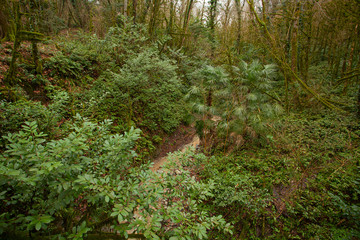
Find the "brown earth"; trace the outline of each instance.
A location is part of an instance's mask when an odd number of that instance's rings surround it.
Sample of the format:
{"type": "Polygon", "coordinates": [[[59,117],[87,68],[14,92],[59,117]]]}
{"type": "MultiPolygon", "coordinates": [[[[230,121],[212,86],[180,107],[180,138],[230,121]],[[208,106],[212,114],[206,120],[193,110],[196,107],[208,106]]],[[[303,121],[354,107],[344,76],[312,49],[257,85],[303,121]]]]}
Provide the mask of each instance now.
{"type": "Polygon", "coordinates": [[[191,142],[196,133],[195,129],[190,126],[180,125],[175,132],[168,136],[164,137],[154,157],[156,159],[161,158],[165,156],[170,152],[173,152],[178,150],[183,146],[191,142]]]}

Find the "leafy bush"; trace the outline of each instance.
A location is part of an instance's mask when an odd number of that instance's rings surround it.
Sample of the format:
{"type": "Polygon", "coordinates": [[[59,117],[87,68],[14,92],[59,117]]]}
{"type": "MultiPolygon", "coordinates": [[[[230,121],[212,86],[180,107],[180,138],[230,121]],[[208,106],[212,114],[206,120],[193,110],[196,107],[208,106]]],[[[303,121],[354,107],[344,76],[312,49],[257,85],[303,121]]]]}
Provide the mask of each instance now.
{"type": "Polygon", "coordinates": [[[144,29],[141,25],[133,25],[127,22],[122,28],[118,27],[111,27],[103,40],[95,35],[87,34],[82,32],[78,32],[74,40],[62,39],[61,46],[61,51],[50,58],[46,65],[47,68],[51,70],[54,75],[58,75],[65,78],[81,79],[85,73],[95,77],[101,74],[101,72],[107,69],[117,70],[119,66],[121,66],[130,58],[140,52],[146,40],[143,33],[144,29]]]}
{"type": "MultiPolygon", "coordinates": [[[[110,121],[99,125],[88,122],[81,122],[78,116],[79,122],[72,127],[73,132],[63,139],[48,141],[44,139],[46,135],[38,131],[36,122],[27,122],[22,131],[14,134],[9,133],[5,138],[8,142],[7,149],[1,157],[1,184],[2,213],[2,222],[4,227],[18,226],[18,230],[42,229],[46,230],[49,223],[55,221],[59,221],[58,217],[64,221],[69,218],[64,224],[64,230],[69,232],[70,226],[80,225],[84,220],[86,216],[92,216],[93,212],[88,212],[93,204],[97,206],[98,210],[106,204],[98,201],[106,196],[104,192],[99,195],[93,194],[80,179],[96,179],[104,184],[109,178],[119,179],[125,177],[129,163],[134,154],[130,149],[133,142],[137,139],[139,131],[133,129],[123,136],[119,135],[106,135],[110,121]],[[84,202],[88,201],[89,207],[84,207],[84,202]],[[75,216],[82,216],[79,220],[75,216]]],[[[104,211],[108,209],[105,205],[104,211]]],[[[47,229],[53,231],[54,229],[47,229]]]]}
{"type": "Polygon", "coordinates": [[[220,216],[214,216],[205,211],[198,212],[198,204],[205,198],[198,198],[198,190],[200,186],[190,177],[188,172],[182,171],[175,175],[168,174],[170,169],[160,176],[152,173],[148,165],[130,168],[132,160],[136,155],[132,148],[140,133],[139,129],[132,129],[123,135],[116,134],[110,135],[108,130],[111,122],[107,121],[96,125],[78,116],[72,127],[72,132],[62,139],[47,141],[44,134],[38,131],[36,122],[27,122],[19,133],[9,134],[4,138],[8,141],[7,150],[0,156],[0,198],[1,202],[0,229],[1,236],[13,235],[22,230],[28,230],[37,236],[35,232],[40,231],[49,235],[57,234],[75,239],[80,239],[90,231],[99,229],[106,224],[127,237],[127,230],[134,230],[149,239],[159,239],[163,237],[173,239],[206,238],[208,229],[216,229],[227,232],[231,232],[230,225],[220,216]]]}
{"type": "Polygon", "coordinates": [[[267,146],[248,145],[246,149],[228,154],[218,153],[214,156],[208,157],[202,154],[193,155],[182,162],[186,167],[204,187],[199,193],[207,196],[206,200],[200,204],[198,208],[203,208],[216,214],[222,214],[227,222],[233,223],[234,229],[234,235],[228,238],[215,230],[210,233],[210,239],[236,239],[240,238],[253,239],[350,239],[358,237],[360,232],[359,219],[359,154],[360,139],[357,134],[358,124],[352,117],[346,117],[332,113],[328,113],[325,118],[323,114],[306,116],[295,114],[288,116],[283,116],[279,124],[267,132],[274,136],[267,146]]]}
{"type": "Polygon", "coordinates": [[[242,166],[241,161],[245,161],[245,159],[238,159],[233,156],[226,157],[221,155],[217,156],[207,157],[202,154],[192,155],[192,158],[183,160],[182,163],[189,168],[196,174],[204,188],[199,193],[202,197],[207,196],[200,206],[202,208],[215,213],[220,213],[224,215],[227,222],[232,222],[234,226],[240,228],[235,231],[233,237],[224,237],[219,231],[212,231],[211,239],[235,239],[241,231],[243,236],[249,236],[256,233],[254,230],[263,219],[270,217],[271,211],[269,208],[269,204],[273,199],[268,189],[263,188],[262,176],[253,174],[242,166]]]}
{"type": "MultiPolygon", "coordinates": [[[[0,101],[0,117],[1,121],[0,126],[0,134],[3,135],[7,134],[9,132],[14,132],[18,130],[25,121],[36,121],[40,131],[44,132],[50,136],[53,136],[57,134],[56,128],[58,123],[63,117],[67,116],[66,108],[68,104],[69,98],[68,93],[61,91],[56,91],[51,95],[52,103],[46,107],[39,102],[35,102],[24,100],[22,100],[15,102],[0,101]]],[[[1,139],[2,145],[4,143],[1,139]]]]}
{"type": "Polygon", "coordinates": [[[118,27],[110,28],[104,39],[100,39],[94,35],[79,33],[75,41],[66,42],[62,43],[62,52],[57,54],[47,62],[47,66],[55,74],[64,78],[79,80],[83,79],[85,74],[89,74],[94,77],[101,76],[92,85],[89,91],[78,93],[74,93],[79,100],[77,105],[82,114],[100,120],[112,118],[118,126],[118,130],[123,131],[134,125],[152,131],[161,130],[165,132],[171,132],[178,126],[184,115],[184,105],[182,101],[182,95],[183,87],[177,75],[177,69],[174,62],[165,57],[161,57],[159,51],[151,47],[144,47],[145,43],[144,30],[141,25],[135,25],[125,22],[122,28],[118,27]],[[85,108],[85,103],[89,106],[85,108]]]}
{"type": "Polygon", "coordinates": [[[117,117],[120,123],[128,127],[134,124],[138,127],[152,131],[161,130],[167,132],[171,132],[178,126],[182,119],[184,114],[184,105],[182,101],[182,86],[176,74],[176,68],[170,60],[162,59],[158,56],[157,51],[152,49],[148,49],[140,53],[135,57],[128,60],[119,73],[108,71],[103,74],[98,81],[95,82],[92,89],[87,93],[81,96],[81,104],[87,103],[89,108],[84,111],[85,114],[94,116],[100,119],[105,117],[117,117]]]}
{"type": "Polygon", "coordinates": [[[57,54],[49,59],[46,63],[46,68],[51,69],[52,75],[55,76],[59,76],[64,78],[79,79],[82,77],[82,74],[84,70],[89,64],[86,59],[80,59],[84,61],[78,61],[80,60],[78,56],[74,55],[67,56],[61,53],[57,53],[57,54]]]}

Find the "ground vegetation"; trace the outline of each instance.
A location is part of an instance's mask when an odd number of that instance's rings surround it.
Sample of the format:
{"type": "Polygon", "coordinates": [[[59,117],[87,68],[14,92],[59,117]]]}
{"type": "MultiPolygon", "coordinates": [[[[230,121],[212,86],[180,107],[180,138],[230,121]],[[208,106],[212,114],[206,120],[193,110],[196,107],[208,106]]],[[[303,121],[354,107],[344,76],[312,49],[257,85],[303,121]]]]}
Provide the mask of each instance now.
{"type": "Polygon", "coordinates": [[[313,0],[227,0],[223,1],[163,0],[109,0],[105,1],[71,0],[0,0],[0,239],[98,239],[104,236],[115,239],[360,239],[360,123],[360,2],[356,0],[317,1],[313,0]],[[154,169],[153,161],[163,164],[154,169]]]}

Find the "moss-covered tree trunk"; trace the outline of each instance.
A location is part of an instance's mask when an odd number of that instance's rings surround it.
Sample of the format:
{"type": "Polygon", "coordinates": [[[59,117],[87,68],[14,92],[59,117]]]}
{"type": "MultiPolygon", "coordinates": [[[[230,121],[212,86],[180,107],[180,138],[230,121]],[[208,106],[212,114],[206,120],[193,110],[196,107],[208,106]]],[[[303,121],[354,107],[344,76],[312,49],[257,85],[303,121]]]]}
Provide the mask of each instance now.
{"type": "Polygon", "coordinates": [[[15,32],[15,37],[12,51],[12,55],[10,64],[9,69],[6,76],[4,80],[5,85],[8,87],[13,86],[15,81],[14,82],[16,66],[16,61],[19,55],[18,50],[20,46],[21,42],[20,32],[21,28],[21,15],[18,2],[13,2],[13,11],[15,15],[15,24],[14,28],[15,32]]]}
{"type": "Polygon", "coordinates": [[[180,49],[184,44],[186,38],[188,25],[189,23],[190,15],[193,3],[193,0],[188,0],[186,4],[185,16],[184,17],[182,31],[183,35],[181,36],[180,47],[179,45],[180,49]]]}
{"type": "Polygon", "coordinates": [[[158,20],[161,1],[159,0],[153,0],[151,16],[149,24],[149,34],[152,39],[156,38],[155,37],[155,33],[157,25],[158,20]]]}
{"type": "Polygon", "coordinates": [[[360,82],[359,80],[359,84],[358,88],[359,86],[358,90],[357,105],[357,116],[360,120],[360,82]]]}
{"type": "MultiPolygon", "coordinates": [[[[30,3],[30,19],[29,17],[31,27],[30,30],[34,33],[38,31],[39,31],[38,23],[40,18],[39,13],[38,11],[39,7],[35,1],[36,0],[31,0],[30,3]]],[[[32,53],[32,59],[34,66],[34,68],[36,75],[42,74],[42,65],[41,67],[39,52],[37,43],[39,42],[35,39],[33,39],[32,41],[31,39],[32,53]]]]}
{"type": "Polygon", "coordinates": [[[240,7],[240,0],[235,0],[235,3],[237,15],[237,30],[236,43],[235,45],[237,53],[240,54],[241,52],[241,46],[242,36],[241,32],[242,24],[242,12],[245,2],[244,0],[242,7],[241,5],[240,7]]]}
{"type": "Polygon", "coordinates": [[[211,55],[212,59],[214,57],[215,47],[215,28],[216,22],[217,4],[217,0],[212,0],[210,1],[209,14],[209,20],[208,24],[210,32],[209,37],[209,39],[211,43],[211,55]]]}
{"type": "Polygon", "coordinates": [[[133,0],[132,3],[132,10],[133,24],[136,24],[137,18],[137,0],[133,0]]]}
{"type": "Polygon", "coordinates": [[[0,7],[0,40],[6,38],[8,30],[8,17],[6,13],[6,5],[4,5],[0,7]]]}

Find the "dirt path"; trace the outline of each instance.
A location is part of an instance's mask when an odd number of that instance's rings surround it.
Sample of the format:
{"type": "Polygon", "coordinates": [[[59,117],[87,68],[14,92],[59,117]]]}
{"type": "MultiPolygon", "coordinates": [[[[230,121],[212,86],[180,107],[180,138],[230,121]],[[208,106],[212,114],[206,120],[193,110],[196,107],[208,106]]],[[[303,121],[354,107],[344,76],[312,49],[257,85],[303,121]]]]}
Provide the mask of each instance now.
{"type": "MultiPolygon", "coordinates": [[[[198,136],[195,135],[192,139],[191,142],[184,145],[180,147],[177,151],[179,150],[183,152],[184,151],[189,147],[192,146],[195,148],[196,148],[196,146],[200,144],[200,140],[198,136]]],[[[161,157],[157,159],[154,161],[154,165],[151,168],[152,171],[155,172],[164,164],[168,161],[167,156],[163,157],[161,157]]]]}

